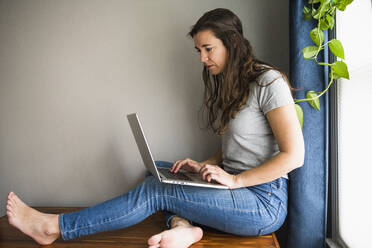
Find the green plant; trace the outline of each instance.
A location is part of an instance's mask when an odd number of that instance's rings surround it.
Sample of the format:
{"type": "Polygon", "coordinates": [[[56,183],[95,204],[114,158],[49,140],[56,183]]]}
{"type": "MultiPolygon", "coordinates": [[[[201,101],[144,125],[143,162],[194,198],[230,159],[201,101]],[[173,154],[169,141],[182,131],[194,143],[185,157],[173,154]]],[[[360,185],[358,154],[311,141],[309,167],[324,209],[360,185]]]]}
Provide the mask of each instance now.
{"type": "MultiPolygon", "coordinates": [[[[308,91],[305,99],[295,99],[295,103],[306,101],[315,109],[320,110],[320,104],[319,97],[323,95],[330,87],[334,80],[341,78],[349,79],[349,74],[346,63],[343,60],[345,59],[343,46],[339,40],[333,39],[324,44],[324,32],[334,28],[335,20],[335,15],[337,10],[344,11],[349,4],[353,2],[353,0],[308,0],[309,8],[305,5],[302,12],[304,20],[309,20],[314,19],[318,21],[317,27],[311,30],[309,34],[311,39],[315,45],[305,47],[302,51],[303,57],[306,59],[313,59],[318,65],[330,67],[329,74],[329,78],[330,80],[327,87],[322,92],[308,91]],[[318,61],[318,55],[327,45],[330,51],[338,58],[342,60],[336,61],[331,64],[318,61]]],[[[303,111],[299,104],[295,104],[298,117],[302,128],[303,120],[303,111]]]]}

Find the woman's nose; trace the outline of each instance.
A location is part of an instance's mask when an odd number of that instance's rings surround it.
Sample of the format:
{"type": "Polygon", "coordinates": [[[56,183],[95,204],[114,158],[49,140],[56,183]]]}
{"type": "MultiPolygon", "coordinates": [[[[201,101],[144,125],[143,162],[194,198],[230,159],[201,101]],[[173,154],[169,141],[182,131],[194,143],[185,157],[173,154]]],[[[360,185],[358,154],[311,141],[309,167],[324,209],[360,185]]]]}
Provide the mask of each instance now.
{"type": "Polygon", "coordinates": [[[203,64],[204,63],[208,60],[208,57],[205,53],[201,52],[200,55],[200,60],[203,64]]]}

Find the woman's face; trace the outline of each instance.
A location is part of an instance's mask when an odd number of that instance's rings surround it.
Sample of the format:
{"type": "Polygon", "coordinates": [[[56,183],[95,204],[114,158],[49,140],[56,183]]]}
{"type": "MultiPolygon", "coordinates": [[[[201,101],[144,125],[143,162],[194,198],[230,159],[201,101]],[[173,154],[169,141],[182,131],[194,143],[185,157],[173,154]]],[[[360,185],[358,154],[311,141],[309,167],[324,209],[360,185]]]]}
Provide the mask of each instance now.
{"type": "Polygon", "coordinates": [[[228,55],[227,54],[227,50],[222,41],[216,37],[215,37],[213,32],[209,30],[205,30],[197,33],[193,37],[196,50],[200,53],[200,60],[210,72],[211,74],[216,75],[224,71],[228,55]]]}

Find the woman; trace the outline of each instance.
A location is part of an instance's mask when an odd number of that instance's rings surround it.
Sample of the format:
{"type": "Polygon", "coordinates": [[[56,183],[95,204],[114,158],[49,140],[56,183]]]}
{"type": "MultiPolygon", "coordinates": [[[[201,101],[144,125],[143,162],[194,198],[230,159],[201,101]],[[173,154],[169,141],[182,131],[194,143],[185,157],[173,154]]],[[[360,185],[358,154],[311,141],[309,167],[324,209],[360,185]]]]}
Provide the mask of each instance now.
{"type": "MultiPolygon", "coordinates": [[[[170,229],[151,237],[148,241],[149,247],[187,247],[201,239],[203,232],[201,228],[190,223],[196,223],[238,235],[263,235],[277,230],[285,220],[287,205],[287,173],[302,165],[304,157],[304,144],[301,130],[294,106],[289,83],[285,76],[273,67],[256,59],[253,55],[252,48],[243,35],[241,22],[235,14],[226,9],[215,9],[204,14],[193,27],[189,34],[193,38],[196,50],[200,53],[200,60],[204,65],[203,78],[205,85],[205,106],[207,110],[207,126],[222,137],[222,147],[214,156],[200,163],[187,158],[168,165],[175,174],[182,168],[202,175],[203,179],[209,181],[214,180],[229,187],[229,190],[212,189],[159,183],[153,176],[149,176],[133,190],[121,196],[89,208],[77,212],[58,215],[41,213],[25,205],[13,192],[9,193],[7,205],[7,215],[10,223],[41,244],[50,244],[60,236],[66,240],[93,233],[122,228],[134,225],[159,210],[168,211],[165,218],[170,229]]],[[[163,166],[167,163],[157,162],[163,166]]]]}

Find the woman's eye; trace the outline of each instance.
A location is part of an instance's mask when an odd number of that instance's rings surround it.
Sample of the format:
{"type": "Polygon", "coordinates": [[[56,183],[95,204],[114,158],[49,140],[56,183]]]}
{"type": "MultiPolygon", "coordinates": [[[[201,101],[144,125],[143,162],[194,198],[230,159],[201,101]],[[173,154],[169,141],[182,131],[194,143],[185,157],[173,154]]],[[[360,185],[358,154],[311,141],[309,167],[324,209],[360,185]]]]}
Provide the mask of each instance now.
{"type": "Polygon", "coordinates": [[[208,52],[212,51],[212,48],[206,48],[207,53],[208,52]]]}

